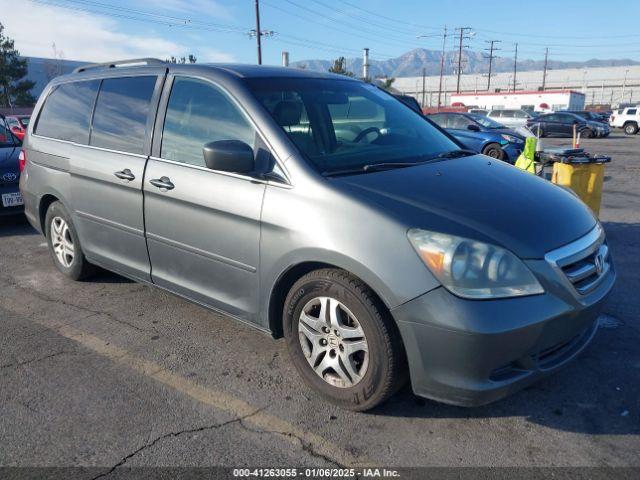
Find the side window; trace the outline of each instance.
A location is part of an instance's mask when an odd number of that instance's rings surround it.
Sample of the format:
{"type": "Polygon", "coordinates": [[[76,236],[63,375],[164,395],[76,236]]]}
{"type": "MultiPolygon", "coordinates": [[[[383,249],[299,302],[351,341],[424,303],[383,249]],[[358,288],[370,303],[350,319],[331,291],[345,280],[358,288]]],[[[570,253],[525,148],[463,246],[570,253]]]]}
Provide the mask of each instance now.
{"type": "Polygon", "coordinates": [[[99,80],[91,80],[62,84],[55,87],[46,100],[36,124],[35,134],[57,139],[70,141],[87,145],[89,138],[89,130],[91,114],[100,82],[99,80]]]}
{"type": "Polygon", "coordinates": [[[627,114],[630,115],[636,115],[637,111],[637,109],[633,108],[635,109],[628,109],[627,114]]]}
{"type": "Polygon", "coordinates": [[[523,111],[522,110],[518,110],[514,112],[514,117],[519,118],[527,118],[527,114],[523,111]]]}
{"type": "Polygon", "coordinates": [[[157,77],[153,76],[139,77],[111,78],[103,79],[96,104],[91,133],[90,145],[125,152],[139,154],[143,154],[148,115],[157,77]]]}
{"type": "Polygon", "coordinates": [[[504,118],[513,118],[515,113],[513,110],[503,110],[502,113],[501,117],[504,118]]]}
{"type": "Polygon", "coordinates": [[[450,128],[455,129],[460,129],[465,130],[468,126],[468,125],[472,124],[472,121],[462,115],[451,115],[448,123],[450,128]]]}
{"type": "Polygon", "coordinates": [[[559,116],[554,114],[553,114],[541,117],[542,120],[548,122],[555,122],[559,121],[559,116]]]}
{"type": "Polygon", "coordinates": [[[210,83],[196,79],[181,77],[176,77],[173,83],[165,117],[161,150],[161,157],[165,159],[204,167],[203,146],[209,142],[221,140],[240,140],[254,148],[256,132],[238,108],[224,92],[210,83]]]}
{"type": "Polygon", "coordinates": [[[429,115],[428,118],[442,128],[447,128],[447,116],[445,115],[440,114],[437,114],[433,115],[429,115]]]}

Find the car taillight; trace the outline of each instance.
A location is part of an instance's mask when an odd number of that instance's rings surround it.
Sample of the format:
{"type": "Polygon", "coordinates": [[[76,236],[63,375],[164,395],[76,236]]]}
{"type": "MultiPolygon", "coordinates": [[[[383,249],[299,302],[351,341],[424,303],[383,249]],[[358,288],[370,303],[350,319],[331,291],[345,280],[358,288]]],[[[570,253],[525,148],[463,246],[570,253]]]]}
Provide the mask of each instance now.
{"type": "Polygon", "coordinates": [[[19,171],[22,172],[24,171],[27,159],[25,150],[23,149],[19,152],[18,163],[19,171]]]}

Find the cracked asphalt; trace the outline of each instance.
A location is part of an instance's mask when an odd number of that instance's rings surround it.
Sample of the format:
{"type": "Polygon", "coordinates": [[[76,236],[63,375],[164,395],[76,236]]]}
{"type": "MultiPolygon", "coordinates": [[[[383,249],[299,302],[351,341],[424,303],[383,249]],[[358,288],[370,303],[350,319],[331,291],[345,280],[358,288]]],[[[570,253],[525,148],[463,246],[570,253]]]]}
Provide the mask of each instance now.
{"type": "MultiPolygon", "coordinates": [[[[265,467],[358,465],[421,466],[640,466],[640,229],[640,135],[628,137],[616,132],[609,138],[584,141],[589,152],[611,154],[615,161],[608,166],[601,216],[617,266],[619,282],[609,300],[596,339],[579,360],[552,377],[493,405],[470,409],[448,406],[415,397],[407,387],[383,406],[370,413],[348,413],[324,402],[301,382],[289,360],[283,343],[221,315],[213,313],[171,295],[106,272],[89,281],[76,283],[58,274],[52,264],[43,239],[21,218],[0,219],[0,466],[96,466],[97,476],[108,477],[124,467],[149,466],[261,466],[265,467]]],[[[546,140],[546,144],[566,144],[568,140],[546,140]]]]}

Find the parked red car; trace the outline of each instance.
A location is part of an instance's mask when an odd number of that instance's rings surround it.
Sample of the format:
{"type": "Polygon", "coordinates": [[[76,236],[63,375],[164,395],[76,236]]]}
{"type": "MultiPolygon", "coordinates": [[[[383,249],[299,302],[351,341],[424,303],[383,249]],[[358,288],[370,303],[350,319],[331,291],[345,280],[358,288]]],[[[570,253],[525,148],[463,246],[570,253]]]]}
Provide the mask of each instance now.
{"type": "Polygon", "coordinates": [[[21,142],[24,138],[30,118],[30,115],[12,115],[5,117],[11,131],[21,142]]]}

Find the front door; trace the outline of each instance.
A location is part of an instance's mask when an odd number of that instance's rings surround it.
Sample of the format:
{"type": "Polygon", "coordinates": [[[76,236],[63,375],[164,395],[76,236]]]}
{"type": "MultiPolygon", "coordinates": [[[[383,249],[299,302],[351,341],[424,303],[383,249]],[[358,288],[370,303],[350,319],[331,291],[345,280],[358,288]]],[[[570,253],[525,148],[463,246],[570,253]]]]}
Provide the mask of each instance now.
{"type": "Polygon", "coordinates": [[[241,140],[255,149],[256,131],[236,104],[223,90],[208,81],[182,76],[177,76],[169,80],[164,96],[170,93],[159,116],[165,123],[157,127],[156,134],[162,126],[161,141],[154,145],[154,156],[149,160],[144,183],[146,235],[154,283],[189,298],[252,321],[257,311],[260,220],[265,184],[245,176],[207,169],[204,162],[203,145],[216,140],[241,140]]]}

